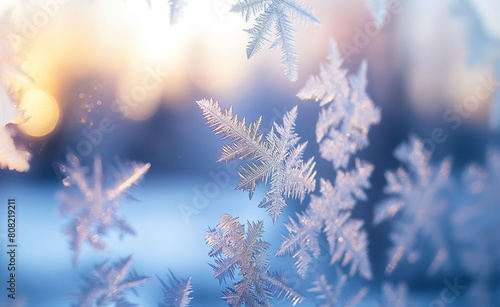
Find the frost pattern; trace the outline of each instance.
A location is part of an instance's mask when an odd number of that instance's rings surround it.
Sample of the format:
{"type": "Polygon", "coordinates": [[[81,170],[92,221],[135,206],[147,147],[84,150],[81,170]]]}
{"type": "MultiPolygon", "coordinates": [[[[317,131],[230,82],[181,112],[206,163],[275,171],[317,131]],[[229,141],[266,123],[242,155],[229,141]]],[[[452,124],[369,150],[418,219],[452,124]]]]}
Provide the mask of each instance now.
{"type": "Polygon", "coordinates": [[[459,186],[460,190],[456,194],[460,198],[458,208],[452,217],[453,235],[459,244],[458,253],[460,262],[467,274],[472,277],[472,283],[466,291],[469,299],[479,306],[493,306],[493,296],[496,291],[491,286],[495,277],[500,271],[497,264],[500,260],[500,244],[498,237],[500,230],[500,190],[500,151],[489,149],[487,156],[485,169],[481,167],[476,163],[469,165],[464,172],[459,186]]]}
{"type": "Polygon", "coordinates": [[[386,268],[386,273],[391,273],[405,255],[410,263],[418,260],[419,254],[415,247],[417,237],[421,235],[430,239],[437,250],[435,257],[428,270],[429,275],[435,273],[447,258],[448,252],[439,219],[444,214],[446,207],[446,200],[439,195],[445,191],[451,166],[451,160],[446,158],[436,170],[429,165],[430,153],[425,150],[422,141],[414,136],[410,136],[409,142],[401,145],[395,150],[394,155],[403,165],[395,171],[387,171],[385,175],[387,182],[384,192],[390,196],[375,207],[374,224],[378,224],[386,220],[391,219],[400,213],[393,225],[393,231],[390,236],[393,246],[390,251],[390,261],[386,268]]]}
{"type": "Polygon", "coordinates": [[[320,76],[311,76],[304,87],[296,95],[303,100],[316,99],[322,107],[316,127],[317,141],[320,145],[321,156],[328,161],[332,161],[335,169],[346,168],[351,155],[369,145],[368,134],[371,125],[379,123],[381,115],[380,110],[376,108],[366,92],[367,79],[366,78],[367,66],[365,62],[361,65],[358,74],[347,78],[347,70],[341,67],[343,61],[335,43],[331,39],[328,59],[331,61],[328,65],[320,65],[320,76]]]}
{"type": "Polygon", "coordinates": [[[296,258],[296,265],[299,275],[305,277],[313,258],[318,258],[321,252],[320,239],[321,231],[325,234],[328,241],[332,264],[339,262],[344,266],[351,263],[350,272],[351,277],[357,272],[367,279],[373,278],[367,250],[368,240],[366,231],[362,228],[365,222],[351,218],[351,212],[354,208],[357,200],[366,200],[366,195],[362,189],[370,188],[369,178],[373,170],[373,166],[365,162],[361,162],[357,159],[355,169],[346,173],[338,170],[334,187],[328,180],[321,179],[321,196],[313,195],[309,206],[303,214],[297,212],[297,222],[291,217],[289,223],[285,224],[289,234],[283,241],[277,253],[278,256],[289,254],[296,258]]]}
{"type": "Polygon", "coordinates": [[[129,169],[117,174],[116,184],[106,190],[103,180],[102,163],[99,156],[95,157],[93,174],[93,178],[87,175],[88,169],[81,166],[80,162],[76,156],[68,154],[68,165],[60,165],[60,171],[66,176],[63,180],[63,184],[70,189],[61,193],[60,198],[61,203],[60,210],[61,214],[72,216],[72,220],[65,230],[66,234],[71,237],[71,248],[74,254],[73,263],[76,265],[80,251],[84,242],[88,242],[94,249],[105,250],[107,245],[100,238],[110,229],[115,228],[122,233],[134,234],[134,230],[118,212],[120,198],[127,196],[128,190],[140,180],[150,168],[150,164],[131,163],[129,169]]]}
{"type": "Polygon", "coordinates": [[[137,294],[135,288],[145,283],[150,278],[143,276],[139,276],[133,271],[127,275],[132,262],[132,255],[110,265],[108,260],[99,265],[95,266],[92,277],[81,276],[86,284],[80,288],[79,293],[76,295],[78,302],[72,306],[79,307],[108,306],[113,303],[115,307],[124,307],[139,306],[130,302],[126,299],[126,295],[130,291],[137,294]]]}
{"type": "Polygon", "coordinates": [[[285,75],[292,81],[298,80],[297,61],[297,55],[295,51],[293,33],[295,32],[291,25],[292,21],[298,20],[307,25],[310,24],[319,25],[320,23],[313,13],[313,9],[304,5],[299,0],[238,0],[238,2],[232,6],[231,11],[242,14],[248,23],[250,18],[255,17],[255,25],[250,29],[245,30],[250,34],[250,40],[246,49],[247,57],[250,58],[258,52],[264,43],[269,42],[269,38],[274,27],[276,38],[271,45],[271,48],[281,47],[282,57],[281,64],[285,69],[285,75]]]}
{"type": "Polygon", "coordinates": [[[357,293],[346,302],[340,303],[339,299],[348,277],[344,274],[337,267],[337,280],[334,287],[328,283],[325,275],[317,273],[315,281],[313,283],[313,287],[307,291],[312,292],[318,293],[317,298],[323,301],[319,304],[315,307],[338,307],[336,306],[351,307],[356,306],[366,295],[368,292],[368,288],[366,287],[361,288],[357,293]]]}
{"type": "Polygon", "coordinates": [[[294,131],[295,121],[297,114],[297,107],[286,113],[283,119],[283,127],[275,123],[264,141],[260,129],[261,118],[247,126],[244,118],[239,122],[237,116],[232,114],[232,108],[223,112],[217,102],[202,100],[197,102],[202,110],[208,124],[213,127],[216,134],[222,134],[224,139],[231,139],[231,144],[222,146],[222,153],[218,161],[228,162],[234,159],[251,160],[241,167],[239,174],[241,179],[236,189],[248,191],[251,200],[257,184],[261,182],[266,186],[269,181],[270,188],[259,206],[267,209],[267,210],[275,223],[286,204],[285,197],[303,200],[307,194],[314,190],[316,184],[313,157],[304,163],[302,158],[307,142],[298,144],[299,138],[294,131]]]}
{"type": "Polygon", "coordinates": [[[233,284],[233,288],[227,287],[221,298],[230,306],[234,307],[245,306],[271,306],[271,300],[276,293],[278,298],[282,293],[285,298],[290,299],[294,305],[303,301],[303,296],[290,286],[281,273],[270,273],[267,251],[270,244],[262,240],[263,230],[263,221],[247,223],[247,229],[235,218],[227,214],[223,214],[216,228],[206,233],[206,243],[212,246],[209,256],[215,258],[215,264],[210,264],[214,270],[214,277],[222,283],[227,278],[234,280],[236,270],[243,279],[233,284]]]}
{"type": "Polygon", "coordinates": [[[191,276],[187,280],[179,279],[170,271],[170,275],[168,276],[169,286],[162,280],[158,277],[161,283],[163,288],[164,298],[165,304],[158,304],[159,307],[187,307],[192,299],[193,298],[189,295],[193,292],[191,284],[191,276]]]}

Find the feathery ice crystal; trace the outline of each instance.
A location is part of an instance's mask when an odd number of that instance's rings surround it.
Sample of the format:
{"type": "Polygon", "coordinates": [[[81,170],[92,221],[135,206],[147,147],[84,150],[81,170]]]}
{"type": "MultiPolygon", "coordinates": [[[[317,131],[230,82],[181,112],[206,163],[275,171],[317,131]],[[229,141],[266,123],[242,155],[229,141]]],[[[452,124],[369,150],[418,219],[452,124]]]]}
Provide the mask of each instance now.
{"type": "Polygon", "coordinates": [[[387,171],[385,175],[387,182],[384,192],[390,196],[375,207],[373,224],[378,224],[386,220],[393,218],[396,214],[400,213],[393,225],[393,231],[390,237],[393,243],[390,253],[390,261],[386,268],[386,273],[392,273],[405,254],[409,262],[415,262],[418,258],[420,253],[414,248],[419,235],[429,238],[438,250],[427,272],[431,275],[440,268],[448,256],[448,252],[439,220],[443,215],[446,209],[446,201],[441,194],[445,191],[451,166],[451,160],[446,158],[436,170],[429,165],[430,153],[425,150],[424,145],[417,137],[411,136],[409,142],[403,144],[396,148],[394,155],[403,165],[395,171],[387,171]]]}
{"type": "Polygon", "coordinates": [[[337,279],[335,287],[329,284],[328,283],[325,275],[316,273],[316,277],[312,287],[307,291],[318,293],[317,298],[323,301],[319,304],[315,306],[319,307],[335,307],[339,306],[350,307],[356,306],[365,296],[368,292],[368,287],[363,287],[353,296],[345,302],[341,303],[339,299],[348,278],[337,266],[336,271],[337,279]]]}
{"type": "Polygon", "coordinates": [[[305,6],[298,0],[238,0],[238,2],[232,6],[231,11],[242,14],[248,22],[251,17],[255,17],[255,24],[252,29],[245,30],[250,34],[251,38],[246,49],[247,57],[250,58],[258,52],[264,43],[269,42],[269,37],[274,27],[276,34],[276,40],[271,44],[271,49],[280,46],[282,54],[281,64],[285,69],[285,74],[291,82],[298,80],[297,61],[297,55],[294,47],[293,30],[291,25],[291,21],[298,20],[305,24],[320,24],[319,20],[314,16],[312,8],[305,6]]]}
{"type": "Polygon", "coordinates": [[[242,166],[239,174],[241,179],[236,189],[248,191],[251,199],[258,182],[262,182],[265,186],[270,180],[270,188],[259,206],[267,209],[274,222],[282,212],[282,208],[286,206],[285,197],[291,197],[302,201],[308,193],[314,191],[316,182],[314,168],[315,164],[312,158],[304,163],[302,156],[307,143],[298,144],[299,138],[294,131],[295,121],[297,114],[297,108],[295,107],[283,117],[283,126],[276,124],[266,136],[266,141],[262,140],[260,129],[261,118],[247,126],[244,118],[239,122],[237,116],[232,114],[232,108],[223,112],[216,101],[202,100],[197,102],[202,110],[208,124],[214,127],[215,134],[223,134],[223,139],[231,139],[231,144],[222,146],[222,153],[218,161],[223,161],[227,162],[237,158],[251,161],[242,166]]]}
{"type": "Polygon", "coordinates": [[[214,270],[214,278],[218,278],[220,282],[225,281],[227,277],[232,280],[235,278],[235,270],[239,271],[238,275],[242,276],[241,280],[233,284],[234,288],[227,287],[223,294],[222,299],[227,302],[229,306],[235,307],[244,306],[271,306],[271,300],[276,293],[278,297],[282,294],[295,305],[303,300],[303,296],[290,286],[281,273],[270,273],[267,251],[269,243],[261,239],[263,234],[263,222],[252,223],[248,222],[246,232],[244,225],[238,222],[238,218],[234,218],[230,215],[223,214],[216,228],[206,233],[206,243],[212,246],[209,256],[215,258],[215,264],[211,265],[214,270]]]}
{"type": "Polygon", "coordinates": [[[118,212],[119,199],[127,195],[129,189],[141,179],[150,168],[150,164],[131,163],[129,169],[117,175],[116,184],[109,188],[105,188],[101,160],[97,155],[94,162],[93,178],[87,175],[88,169],[81,166],[80,162],[76,156],[68,154],[68,165],[60,165],[61,172],[66,176],[62,183],[70,189],[61,193],[60,198],[61,203],[60,212],[64,215],[70,215],[72,219],[66,230],[66,234],[71,237],[71,248],[74,254],[73,262],[76,265],[80,251],[84,242],[88,242],[93,248],[103,250],[106,246],[100,237],[110,228],[116,228],[122,233],[134,234],[133,229],[118,212]]]}
{"type": "Polygon", "coordinates": [[[117,307],[125,307],[138,306],[126,300],[126,296],[129,291],[137,294],[135,288],[147,282],[149,278],[144,276],[139,276],[133,271],[126,275],[132,263],[132,255],[110,265],[108,260],[94,267],[93,275],[89,277],[82,275],[85,284],[79,289],[79,293],[75,295],[78,303],[74,304],[75,307],[81,307],[108,306],[113,303],[117,307]]]}
{"type": "Polygon", "coordinates": [[[187,307],[192,299],[193,298],[189,295],[193,292],[191,284],[191,276],[186,280],[182,279],[178,279],[170,270],[170,275],[168,276],[169,284],[168,286],[163,280],[158,277],[161,283],[163,288],[164,298],[164,304],[160,302],[159,307],[187,307]]]}
{"type": "Polygon", "coordinates": [[[357,200],[366,200],[366,195],[363,190],[370,187],[369,178],[373,170],[373,165],[356,160],[356,168],[345,174],[342,170],[337,171],[335,187],[327,180],[321,179],[321,196],[312,195],[309,207],[302,213],[297,213],[297,221],[290,217],[290,222],[285,224],[289,233],[288,237],[285,237],[277,253],[278,256],[289,254],[296,258],[296,264],[299,275],[305,277],[312,261],[312,257],[316,258],[320,256],[321,249],[320,240],[321,231],[327,236],[331,258],[331,265],[342,260],[342,266],[351,263],[350,273],[351,277],[357,272],[367,279],[373,277],[367,251],[368,240],[367,233],[363,228],[364,222],[360,220],[351,219],[351,212],[355,207],[357,200]]]}
{"type": "Polygon", "coordinates": [[[316,127],[317,141],[320,145],[320,153],[323,158],[333,162],[335,169],[347,167],[350,157],[358,151],[369,145],[368,134],[371,125],[379,123],[381,117],[380,113],[366,93],[367,78],[366,80],[367,65],[364,61],[358,73],[348,79],[347,70],[341,67],[343,61],[335,43],[331,39],[328,59],[331,61],[327,66],[321,65],[319,76],[311,76],[304,87],[296,95],[303,100],[316,99],[322,107],[316,127]]]}

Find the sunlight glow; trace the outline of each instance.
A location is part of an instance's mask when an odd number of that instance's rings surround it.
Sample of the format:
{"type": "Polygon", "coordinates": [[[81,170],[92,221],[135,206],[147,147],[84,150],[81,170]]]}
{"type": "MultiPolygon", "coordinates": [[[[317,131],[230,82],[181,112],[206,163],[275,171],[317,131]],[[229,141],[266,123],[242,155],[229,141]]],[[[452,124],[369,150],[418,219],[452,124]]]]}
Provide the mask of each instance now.
{"type": "Polygon", "coordinates": [[[27,134],[36,137],[40,137],[48,134],[53,131],[57,124],[59,117],[59,107],[57,101],[50,94],[38,89],[31,89],[24,94],[20,103],[20,108],[24,113],[27,120],[19,125],[22,131],[27,134]]]}

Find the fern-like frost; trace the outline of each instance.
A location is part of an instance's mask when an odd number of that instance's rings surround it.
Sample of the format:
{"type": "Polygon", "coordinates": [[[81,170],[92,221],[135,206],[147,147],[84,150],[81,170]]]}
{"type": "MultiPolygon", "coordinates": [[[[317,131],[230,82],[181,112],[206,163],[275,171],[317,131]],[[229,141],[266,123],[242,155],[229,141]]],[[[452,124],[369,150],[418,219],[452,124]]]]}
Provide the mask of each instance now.
{"type": "Polygon", "coordinates": [[[223,214],[216,228],[206,233],[206,243],[212,246],[209,256],[215,258],[215,264],[210,264],[214,270],[214,275],[221,283],[229,279],[234,280],[236,271],[242,279],[232,284],[233,288],[227,287],[221,298],[230,306],[234,307],[245,306],[271,306],[271,299],[275,296],[283,295],[283,297],[292,301],[293,305],[299,303],[303,300],[303,296],[290,286],[281,273],[270,273],[267,251],[269,243],[262,240],[263,230],[263,222],[252,223],[248,222],[246,232],[244,225],[238,222],[238,218],[234,218],[230,215],[223,214]]]}
{"type": "Polygon", "coordinates": [[[187,280],[179,279],[170,271],[170,275],[168,277],[169,284],[165,283],[162,279],[158,278],[162,284],[164,297],[164,303],[157,304],[160,307],[187,307],[192,299],[191,295],[192,291],[193,293],[190,276],[187,280]]]}
{"type": "Polygon", "coordinates": [[[334,187],[328,180],[321,179],[321,196],[313,195],[309,206],[303,214],[297,213],[297,222],[291,217],[289,223],[285,224],[289,233],[284,239],[277,253],[278,256],[289,254],[296,258],[296,265],[299,275],[305,277],[313,258],[320,257],[320,233],[323,232],[327,237],[331,259],[331,264],[340,263],[344,266],[350,263],[350,275],[353,276],[357,272],[367,279],[373,277],[367,251],[368,241],[367,234],[363,227],[363,221],[352,219],[351,212],[358,200],[366,200],[366,195],[363,190],[370,187],[369,178],[373,170],[373,166],[356,160],[356,169],[348,173],[338,170],[334,187]]]}
{"type": "Polygon", "coordinates": [[[292,81],[298,80],[297,61],[297,55],[295,51],[293,35],[294,31],[291,26],[291,21],[298,20],[305,24],[319,24],[319,20],[314,16],[312,8],[303,5],[300,1],[294,0],[238,0],[238,2],[232,6],[231,11],[242,14],[247,22],[253,17],[255,17],[255,25],[251,28],[246,30],[250,35],[250,41],[247,46],[246,51],[249,59],[260,50],[264,43],[270,42],[270,37],[274,27],[276,34],[276,38],[272,44],[270,49],[280,46],[282,54],[281,64],[285,69],[285,75],[292,81]]]}
{"type": "Polygon", "coordinates": [[[380,111],[373,103],[366,93],[367,78],[366,80],[367,64],[363,63],[358,73],[350,78],[347,77],[347,70],[342,68],[343,61],[335,43],[331,39],[328,59],[331,61],[327,66],[321,64],[319,76],[311,76],[304,87],[296,95],[303,100],[313,99],[320,102],[322,109],[316,127],[317,140],[320,145],[321,156],[328,161],[332,161],[335,169],[347,167],[350,157],[358,151],[369,145],[368,134],[371,126],[380,122],[380,111]]]}
{"type": "Polygon", "coordinates": [[[126,295],[130,292],[137,294],[135,289],[148,281],[148,277],[138,275],[133,271],[127,274],[132,263],[132,255],[112,264],[106,261],[99,265],[95,266],[92,277],[88,277],[84,275],[81,276],[85,283],[76,295],[77,303],[72,306],[81,307],[108,306],[113,303],[115,307],[120,307],[139,306],[128,301],[126,295]]]}
{"type": "Polygon", "coordinates": [[[295,107],[283,117],[283,127],[274,122],[274,126],[264,139],[260,131],[261,118],[247,126],[245,118],[239,121],[237,115],[233,115],[232,108],[223,112],[216,101],[202,100],[197,102],[202,110],[208,124],[213,127],[216,134],[222,134],[224,139],[229,139],[231,144],[222,146],[222,153],[218,161],[228,162],[234,159],[250,160],[241,169],[239,173],[241,179],[236,189],[248,191],[251,199],[258,183],[269,184],[270,188],[259,206],[267,209],[267,210],[275,223],[286,204],[285,198],[293,198],[303,200],[307,194],[313,191],[316,183],[315,179],[314,162],[312,158],[305,163],[302,158],[306,143],[298,144],[299,138],[294,131],[295,121],[297,114],[297,108],[295,107]]]}
{"type": "Polygon", "coordinates": [[[317,272],[315,280],[313,283],[313,287],[307,291],[312,292],[318,293],[317,298],[323,301],[315,307],[338,307],[336,306],[351,307],[356,306],[366,295],[368,292],[368,287],[362,287],[356,294],[352,296],[348,299],[343,301],[340,299],[343,289],[348,277],[341,272],[341,270],[336,267],[336,271],[337,279],[334,287],[327,282],[326,276],[317,272]]]}
{"type": "Polygon", "coordinates": [[[386,273],[391,273],[405,255],[410,263],[418,260],[419,254],[415,247],[417,237],[421,235],[430,239],[437,250],[433,263],[429,267],[428,273],[432,274],[441,267],[448,254],[439,219],[444,214],[446,207],[446,201],[440,196],[445,190],[451,166],[451,159],[444,160],[438,168],[434,169],[429,165],[430,155],[424,148],[422,141],[411,135],[409,142],[401,145],[396,149],[394,155],[404,165],[395,172],[389,170],[385,174],[387,185],[384,190],[389,197],[378,204],[375,210],[374,224],[378,224],[385,220],[391,219],[398,214],[398,217],[393,225],[394,229],[390,237],[393,243],[390,253],[391,260],[386,268],[386,273]]]}

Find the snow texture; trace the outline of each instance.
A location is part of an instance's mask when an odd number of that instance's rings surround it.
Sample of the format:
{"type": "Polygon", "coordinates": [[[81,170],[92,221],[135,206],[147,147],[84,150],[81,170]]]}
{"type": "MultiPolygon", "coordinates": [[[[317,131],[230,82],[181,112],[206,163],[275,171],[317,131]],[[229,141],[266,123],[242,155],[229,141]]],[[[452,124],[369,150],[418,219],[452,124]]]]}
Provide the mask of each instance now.
{"type": "Polygon", "coordinates": [[[419,257],[419,252],[415,248],[416,242],[420,235],[425,237],[432,242],[437,251],[433,261],[427,270],[429,274],[434,274],[448,257],[448,251],[441,226],[440,219],[445,212],[447,201],[443,195],[448,187],[447,182],[451,166],[451,159],[446,159],[436,168],[429,165],[430,153],[426,151],[421,140],[414,136],[410,136],[409,143],[404,143],[395,149],[394,155],[403,164],[395,171],[386,171],[385,175],[387,182],[384,192],[389,196],[375,207],[374,224],[379,224],[384,221],[394,218],[393,230],[390,236],[393,246],[390,250],[390,261],[386,268],[386,273],[391,273],[405,255],[410,263],[415,262],[419,257]]]}
{"type": "Polygon", "coordinates": [[[151,164],[131,163],[127,169],[116,175],[116,183],[109,187],[105,186],[100,156],[95,156],[93,176],[88,176],[88,169],[80,165],[78,158],[69,153],[67,164],[60,164],[60,172],[67,177],[63,178],[63,183],[68,189],[60,194],[60,212],[64,215],[72,218],[64,233],[71,237],[70,245],[74,255],[73,262],[75,266],[81,249],[85,242],[89,243],[94,249],[105,250],[106,246],[101,237],[110,229],[116,229],[122,233],[135,234],[132,228],[118,212],[119,199],[125,197],[132,186],[137,184],[149,169],[151,164]]]}
{"type": "Polygon", "coordinates": [[[137,294],[135,288],[145,283],[150,278],[143,276],[139,276],[133,271],[128,273],[130,267],[132,263],[132,255],[126,258],[111,264],[107,261],[95,266],[92,277],[88,277],[84,275],[81,276],[85,283],[79,290],[78,294],[75,295],[78,302],[72,306],[79,307],[109,306],[109,304],[114,304],[115,307],[126,307],[139,306],[128,301],[126,295],[130,292],[137,294]]]}
{"type": "Polygon", "coordinates": [[[202,100],[197,102],[202,110],[208,124],[213,127],[216,134],[222,134],[224,139],[231,139],[231,144],[222,146],[222,153],[218,161],[228,162],[234,159],[248,160],[239,173],[241,179],[236,188],[248,192],[251,199],[258,183],[269,184],[270,188],[259,206],[267,209],[267,210],[275,223],[286,204],[285,197],[303,200],[308,193],[314,191],[316,183],[315,178],[316,173],[314,169],[315,163],[312,158],[305,163],[302,158],[307,142],[298,144],[299,138],[294,131],[295,121],[297,114],[297,107],[286,113],[283,119],[283,126],[276,124],[266,136],[264,141],[260,129],[261,118],[247,126],[245,118],[239,121],[237,115],[233,115],[232,108],[223,112],[217,103],[210,100],[202,100]]]}
{"type": "Polygon", "coordinates": [[[328,65],[320,65],[320,76],[311,76],[304,87],[296,95],[303,100],[315,99],[315,101],[320,101],[322,108],[316,127],[317,141],[320,145],[321,156],[328,161],[332,161],[335,169],[347,167],[350,157],[358,151],[369,145],[368,134],[370,127],[374,124],[379,123],[381,117],[380,110],[376,108],[366,92],[367,81],[366,76],[367,66],[364,61],[358,73],[348,78],[346,69],[342,68],[343,61],[335,43],[331,39],[328,59],[331,61],[328,65]]]}
{"type": "Polygon", "coordinates": [[[223,214],[216,229],[210,230],[206,233],[206,243],[212,247],[209,256],[215,258],[215,264],[210,264],[214,270],[214,275],[221,283],[227,279],[234,280],[236,271],[242,277],[240,281],[233,283],[233,288],[227,287],[221,298],[230,306],[234,307],[245,306],[271,306],[271,300],[274,296],[279,297],[282,293],[284,298],[292,300],[293,305],[301,302],[304,297],[288,284],[288,280],[282,276],[281,272],[270,273],[267,251],[269,243],[262,240],[263,232],[263,221],[248,223],[246,232],[245,226],[238,222],[238,218],[234,218],[230,215],[223,214]]]}
{"type": "Polygon", "coordinates": [[[255,16],[255,23],[253,27],[246,30],[250,35],[250,40],[246,49],[247,57],[250,58],[254,55],[261,49],[262,45],[270,41],[269,39],[274,28],[277,37],[271,45],[271,48],[281,47],[281,51],[282,55],[281,64],[285,69],[285,75],[292,81],[298,80],[297,61],[297,55],[295,51],[293,34],[295,31],[292,27],[292,22],[297,20],[307,25],[310,24],[319,25],[320,23],[313,13],[313,9],[304,5],[299,0],[238,0],[238,2],[232,6],[231,11],[242,14],[247,22],[255,16]]]}

